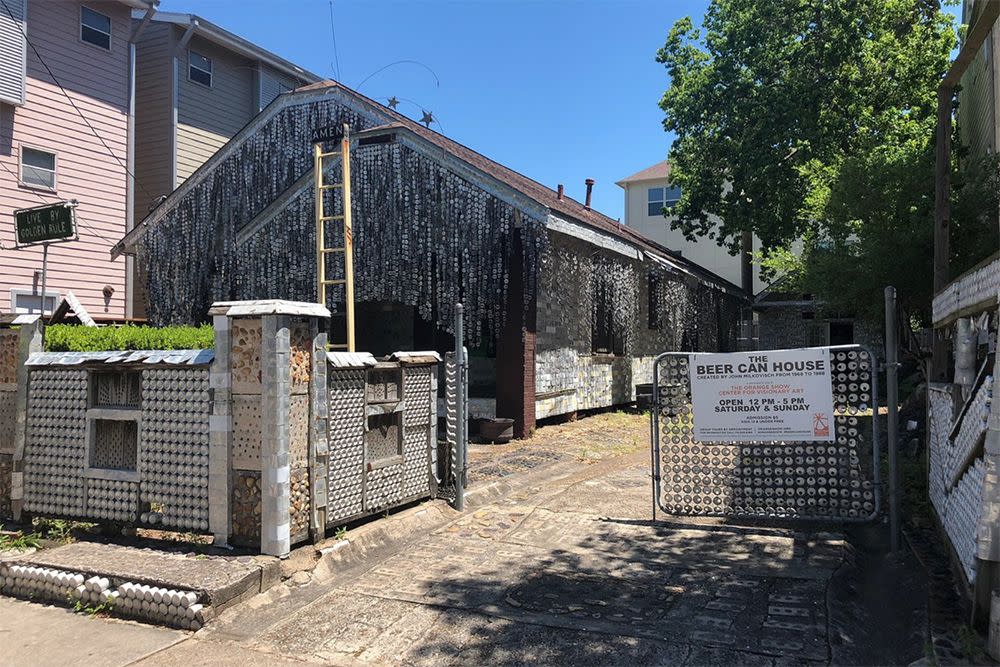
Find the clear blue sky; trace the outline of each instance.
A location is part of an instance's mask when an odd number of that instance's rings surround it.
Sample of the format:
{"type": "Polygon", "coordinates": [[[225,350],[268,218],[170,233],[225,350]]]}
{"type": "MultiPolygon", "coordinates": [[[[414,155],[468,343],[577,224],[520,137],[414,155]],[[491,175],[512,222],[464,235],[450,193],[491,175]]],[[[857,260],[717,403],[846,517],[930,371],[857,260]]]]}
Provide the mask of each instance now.
{"type": "MultiPolygon", "coordinates": [[[[359,90],[383,102],[390,94],[417,102],[441,120],[436,130],[552,188],[563,182],[570,196],[583,199],[585,177],[595,178],[594,207],[616,219],[623,215],[622,191],[614,182],[665,158],[671,137],[663,131],[658,99],[669,83],[664,68],[653,60],[675,19],[688,14],[700,23],[708,0],[641,0],[537,1],[433,0],[389,1],[333,0],[340,76],[336,78],[328,0],[162,0],[159,10],[195,13],[320,75],[334,77],[352,88],[384,65],[401,60],[419,60],[435,72],[440,82],[422,66],[398,64],[369,79],[359,90]]],[[[419,120],[421,108],[403,101],[399,110],[419,120]]]]}

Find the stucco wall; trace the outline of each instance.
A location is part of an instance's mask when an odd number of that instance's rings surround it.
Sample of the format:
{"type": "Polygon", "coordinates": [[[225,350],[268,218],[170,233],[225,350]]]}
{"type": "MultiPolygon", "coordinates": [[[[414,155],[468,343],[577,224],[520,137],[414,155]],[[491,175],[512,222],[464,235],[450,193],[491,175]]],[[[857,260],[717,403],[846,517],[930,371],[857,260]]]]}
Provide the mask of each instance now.
{"type": "MultiPolygon", "coordinates": [[[[697,263],[727,280],[737,285],[741,284],[740,258],[730,253],[711,239],[692,241],[687,240],[681,231],[671,229],[671,218],[660,215],[650,216],[648,212],[648,188],[665,187],[667,181],[652,179],[625,183],[625,224],[672,250],[681,252],[683,256],[697,263]]],[[[754,293],[766,287],[760,279],[760,265],[754,265],[754,293]]],[[[754,252],[760,251],[760,240],[754,235],[754,252]]]]}
{"type": "Polygon", "coordinates": [[[42,266],[42,247],[16,251],[10,250],[14,243],[13,210],[77,198],[78,241],[50,246],[47,290],[64,295],[70,289],[95,318],[122,318],[125,313],[125,259],[110,260],[109,247],[126,233],[127,68],[130,21],[128,8],[117,3],[101,3],[94,8],[112,18],[111,51],[80,41],[80,2],[28,2],[28,29],[31,41],[66,91],[59,89],[32,48],[27,49],[27,101],[23,107],[0,106],[0,220],[0,246],[7,249],[0,250],[0,313],[12,310],[11,289],[24,289],[39,295],[42,288],[36,274],[42,266]],[[23,146],[56,153],[56,188],[52,190],[19,184],[19,158],[23,146]],[[108,285],[115,291],[108,300],[101,291],[108,285]]]}

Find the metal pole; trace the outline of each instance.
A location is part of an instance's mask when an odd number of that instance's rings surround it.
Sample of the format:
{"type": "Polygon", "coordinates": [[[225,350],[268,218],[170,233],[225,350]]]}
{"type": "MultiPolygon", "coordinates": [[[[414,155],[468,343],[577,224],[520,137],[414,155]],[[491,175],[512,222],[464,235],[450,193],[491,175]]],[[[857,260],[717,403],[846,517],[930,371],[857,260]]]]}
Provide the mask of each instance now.
{"type": "Polygon", "coordinates": [[[467,393],[467,363],[464,344],[463,307],[460,302],[455,309],[455,337],[456,389],[456,424],[455,481],[456,486],[455,509],[459,511],[464,511],[465,501],[466,467],[466,453],[468,434],[468,421],[466,413],[467,393]]]}
{"type": "Polygon", "coordinates": [[[45,307],[47,284],[47,260],[49,247],[49,243],[42,243],[43,247],[43,256],[42,279],[40,305],[40,319],[42,323],[41,336],[42,349],[44,349],[46,331],[45,314],[45,307]]]}
{"type": "MultiPolygon", "coordinates": [[[[899,476],[897,455],[898,445],[898,365],[897,330],[897,315],[896,292],[894,287],[888,285],[885,289],[885,332],[887,412],[887,448],[888,458],[890,529],[890,547],[892,552],[897,552],[900,546],[899,521],[900,499],[899,476]]],[[[878,418],[876,413],[873,420],[878,418]]]]}

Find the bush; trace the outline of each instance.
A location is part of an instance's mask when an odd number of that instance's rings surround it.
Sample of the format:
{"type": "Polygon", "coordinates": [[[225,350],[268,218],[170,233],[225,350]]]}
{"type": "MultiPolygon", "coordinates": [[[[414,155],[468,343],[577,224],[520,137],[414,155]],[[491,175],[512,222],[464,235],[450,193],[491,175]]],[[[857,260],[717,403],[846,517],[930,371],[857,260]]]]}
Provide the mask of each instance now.
{"type": "Polygon", "coordinates": [[[72,351],[81,352],[104,351],[209,349],[214,347],[214,331],[211,325],[154,327],[127,325],[121,326],[89,327],[77,325],[59,324],[46,327],[45,346],[46,351],[72,351]]]}

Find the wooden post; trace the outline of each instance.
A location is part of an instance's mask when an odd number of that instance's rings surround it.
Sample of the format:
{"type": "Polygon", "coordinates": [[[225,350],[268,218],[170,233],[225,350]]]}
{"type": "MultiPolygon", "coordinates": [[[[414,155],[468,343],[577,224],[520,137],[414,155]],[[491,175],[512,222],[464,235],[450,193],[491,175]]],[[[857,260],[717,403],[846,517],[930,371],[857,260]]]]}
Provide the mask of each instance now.
{"type": "Polygon", "coordinates": [[[355,352],[355,320],[354,297],[353,244],[351,205],[350,139],[348,124],[343,125],[344,130],[341,144],[342,176],[343,185],[342,190],[344,237],[345,279],[345,302],[347,335],[346,340],[348,352],[355,352]]]}
{"type": "Polygon", "coordinates": [[[936,137],[935,200],[933,287],[935,295],[946,286],[950,277],[949,273],[950,239],[950,162],[952,123],[951,121],[953,89],[942,84],[938,91],[938,109],[936,137]]]}

